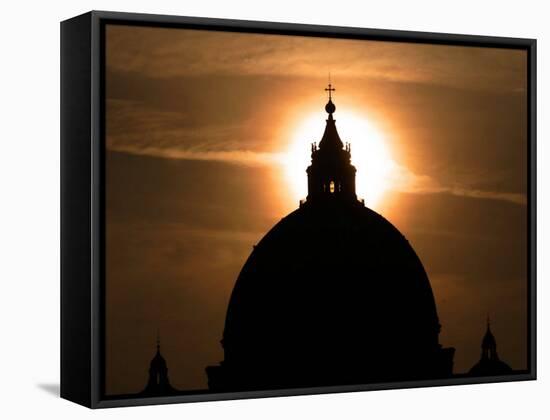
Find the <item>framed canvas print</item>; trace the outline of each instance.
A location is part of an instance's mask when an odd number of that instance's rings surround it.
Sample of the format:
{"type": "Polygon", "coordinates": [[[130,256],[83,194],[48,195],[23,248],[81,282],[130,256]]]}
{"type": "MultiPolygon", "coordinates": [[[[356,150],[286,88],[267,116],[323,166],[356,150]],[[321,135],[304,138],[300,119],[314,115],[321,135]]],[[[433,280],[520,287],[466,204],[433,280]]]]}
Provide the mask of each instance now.
{"type": "Polygon", "coordinates": [[[136,405],[535,379],[535,40],[103,12],[91,12],[61,23],[61,264],[62,319],[61,396],[92,408],[136,405]]]}

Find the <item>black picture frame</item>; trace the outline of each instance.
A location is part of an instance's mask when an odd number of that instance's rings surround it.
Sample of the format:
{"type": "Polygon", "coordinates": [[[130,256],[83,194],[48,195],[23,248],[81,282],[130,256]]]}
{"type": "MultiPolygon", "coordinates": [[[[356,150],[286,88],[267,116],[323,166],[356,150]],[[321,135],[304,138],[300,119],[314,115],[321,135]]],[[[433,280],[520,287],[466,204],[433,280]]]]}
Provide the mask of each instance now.
{"type": "Polygon", "coordinates": [[[536,379],[536,40],[498,37],[448,34],[280,23],[110,12],[93,11],[61,22],[61,397],[91,408],[98,408],[281,396],[405,388],[531,380],[536,379]],[[367,40],[400,41],[418,43],[522,49],[528,53],[528,192],[527,197],[528,227],[528,368],[525,373],[495,377],[463,377],[446,379],[328,387],[224,393],[202,393],[165,397],[137,398],[132,396],[112,398],[105,396],[103,381],[105,362],[104,345],[105,319],[104,315],[105,253],[105,46],[105,24],[116,24],[272,34],[280,34],[367,40]]]}

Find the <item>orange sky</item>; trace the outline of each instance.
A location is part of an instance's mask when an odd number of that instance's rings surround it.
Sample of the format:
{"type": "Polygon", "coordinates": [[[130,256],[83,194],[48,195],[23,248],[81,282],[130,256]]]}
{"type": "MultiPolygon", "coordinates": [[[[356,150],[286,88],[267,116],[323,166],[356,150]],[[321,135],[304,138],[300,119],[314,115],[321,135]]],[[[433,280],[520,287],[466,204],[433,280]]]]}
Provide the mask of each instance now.
{"type": "MultiPolygon", "coordinates": [[[[296,130],[304,119],[318,116],[317,138],[306,138],[304,144],[319,140],[324,127],[325,88],[329,71],[335,86],[337,128],[357,153],[369,153],[368,138],[345,124],[345,113],[361,116],[377,129],[396,166],[396,179],[374,208],[399,228],[420,256],[432,283],[442,327],[441,344],[456,347],[455,372],[464,372],[477,361],[486,315],[490,312],[501,358],[517,369],[526,368],[526,184],[527,168],[526,51],[381,42],[119,26],[108,26],[106,39],[107,127],[107,373],[107,393],[138,392],[145,384],[149,360],[153,357],[157,327],[161,332],[163,352],[168,362],[172,384],[181,389],[205,389],[204,367],[223,359],[220,343],[228,298],[240,269],[254,245],[273,224],[299,204],[284,164],[296,138],[296,130]]],[[[305,166],[296,172],[305,178],[305,166]]]]}

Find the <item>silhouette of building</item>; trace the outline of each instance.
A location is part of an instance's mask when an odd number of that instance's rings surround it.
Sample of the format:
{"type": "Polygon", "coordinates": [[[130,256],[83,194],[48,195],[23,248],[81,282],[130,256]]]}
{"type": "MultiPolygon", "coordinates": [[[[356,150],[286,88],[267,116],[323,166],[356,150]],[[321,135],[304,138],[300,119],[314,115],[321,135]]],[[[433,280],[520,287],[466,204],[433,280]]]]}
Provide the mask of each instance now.
{"type": "Polygon", "coordinates": [[[210,390],[215,391],[250,390],[351,384],[431,378],[443,378],[452,376],[454,348],[443,348],[439,343],[440,326],[430,282],[420,260],[407,240],[390,222],[357,199],[355,188],[355,168],[351,163],[351,146],[343,143],[337,131],[334,116],[336,108],[332,100],[333,87],[328,84],[329,100],[325,107],[328,116],[324,132],[318,146],[312,144],[311,165],[307,168],[308,195],[298,208],[274,226],[254,248],[239,274],[229,302],[222,342],[225,358],[219,365],[206,367],[210,390]]]}
{"type": "Polygon", "coordinates": [[[317,204],[328,200],[333,201],[337,200],[346,202],[352,205],[357,202],[355,187],[355,179],[356,169],[351,163],[351,150],[350,145],[346,144],[345,148],[338,134],[333,116],[335,106],[331,98],[333,88],[329,84],[329,100],[325,107],[325,111],[329,114],[324,133],[318,147],[313,143],[312,148],[312,164],[307,168],[308,184],[307,202],[317,204]]]}
{"type": "Polygon", "coordinates": [[[487,330],[482,340],[481,349],[482,347],[481,357],[478,363],[477,363],[470,369],[469,374],[471,376],[492,376],[509,374],[513,372],[512,368],[507,364],[499,359],[497,352],[497,347],[496,340],[490,328],[490,321],[488,318],[487,323],[487,330]]]}
{"type": "Polygon", "coordinates": [[[150,363],[149,372],[149,376],[147,384],[145,388],[141,393],[142,396],[157,396],[174,394],[178,392],[171,385],[169,381],[167,363],[160,351],[160,339],[157,337],[156,353],[150,363]]]}

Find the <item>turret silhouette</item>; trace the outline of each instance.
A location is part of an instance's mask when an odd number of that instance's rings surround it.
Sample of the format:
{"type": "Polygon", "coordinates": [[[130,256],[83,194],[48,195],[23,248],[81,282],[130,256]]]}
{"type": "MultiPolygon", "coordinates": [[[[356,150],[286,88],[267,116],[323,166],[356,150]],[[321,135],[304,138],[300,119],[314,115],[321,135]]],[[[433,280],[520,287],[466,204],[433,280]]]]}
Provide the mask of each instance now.
{"type": "Polygon", "coordinates": [[[497,347],[496,340],[490,328],[490,320],[488,317],[487,322],[487,327],[486,332],[482,340],[481,349],[482,349],[480,361],[473,366],[469,372],[470,376],[483,376],[502,375],[511,373],[512,371],[511,367],[499,359],[497,352],[497,347]]]}
{"type": "Polygon", "coordinates": [[[312,164],[307,168],[308,182],[308,193],[307,200],[311,202],[321,200],[346,200],[349,202],[356,202],[355,179],[356,169],[351,163],[351,148],[348,143],[345,148],[338,134],[333,116],[337,108],[332,101],[332,91],[335,90],[330,83],[326,90],[329,92],[329,100],[325,107],[328,116],[324,133],[318,147],[314,143],[312,146],[312,164]]]}
{"type": "Polygon", "coordinates": [[[160,351],[160,338],[157,337],[156,353],[150,363],[148,383],[142,393],[145,396],[152,396],[169,395],[177,392],[171,385],[169,381],[167,363],[160,351]]]}

